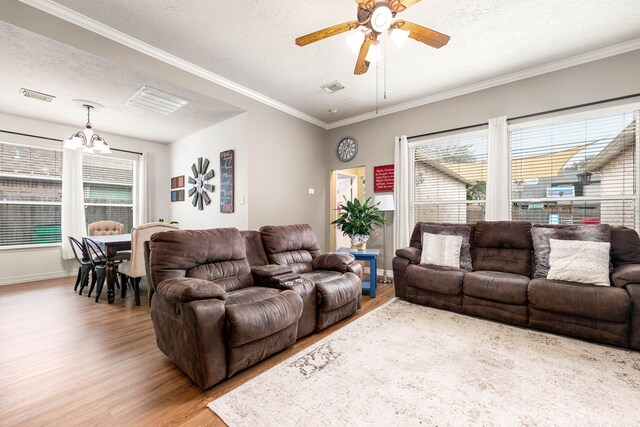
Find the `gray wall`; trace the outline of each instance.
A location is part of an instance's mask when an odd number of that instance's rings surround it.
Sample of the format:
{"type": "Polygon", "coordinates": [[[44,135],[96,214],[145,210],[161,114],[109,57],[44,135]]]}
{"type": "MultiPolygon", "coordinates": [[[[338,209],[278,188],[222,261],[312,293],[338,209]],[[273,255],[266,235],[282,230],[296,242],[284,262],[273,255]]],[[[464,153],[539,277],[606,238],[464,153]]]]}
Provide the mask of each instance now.
{"type": "MultiPolygon", "coordinates": [[[[394,163],[394,136],[406,135],[410,136],[488,122],[489,118],[501,116],[513,117],[632,94],[640,92],[640,49],[631,52],[473,93],[334,129],[329,132],[327,153],[329,170],[360,166],[366,166],[367,194],[373,196],[373,166],[394,163]],[[345,164],[335,157],[335,146],[343,136],[353,136],[359,141],[359,152],[354,160],[345,164]]],[[[387,230],[388,250],[392,251],[392,227],[389,223],[387,230]]],[[[373,236],[369,247],[382,247],[380,236],[373,236]]],[[[387,259],[387,269],[391,264],[391,255],[387,259]]],[[[640,101],[637,97],[627,103],[640,101]]]]}

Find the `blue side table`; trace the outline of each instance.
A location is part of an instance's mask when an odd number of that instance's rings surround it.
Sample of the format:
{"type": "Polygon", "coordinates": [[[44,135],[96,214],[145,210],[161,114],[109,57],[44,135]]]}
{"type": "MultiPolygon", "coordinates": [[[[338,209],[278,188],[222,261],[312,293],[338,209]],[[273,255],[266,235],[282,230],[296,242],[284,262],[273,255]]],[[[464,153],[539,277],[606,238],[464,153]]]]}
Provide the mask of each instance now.
{"type": "Polygon", "coordinates": [[[354,250],[347,248],[339,248],[337,252],[351,253],[355,258],[356,260],[361,261],[369,262],[370,272],[370,276],[369,280],[362,280],[362,287],[363,291],[368,290],[371,298],[376,298],[377,269],[377,258],[381,250],[377,249],[354,250]]]}

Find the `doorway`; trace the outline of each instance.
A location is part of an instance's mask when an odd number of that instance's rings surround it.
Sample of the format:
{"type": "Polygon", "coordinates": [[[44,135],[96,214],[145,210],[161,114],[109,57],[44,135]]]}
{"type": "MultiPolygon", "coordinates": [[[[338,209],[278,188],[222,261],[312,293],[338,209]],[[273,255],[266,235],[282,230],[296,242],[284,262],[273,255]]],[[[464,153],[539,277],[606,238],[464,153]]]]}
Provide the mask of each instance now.
{"type": "MultiPolygon", "coordinates": [[[[331,200],[329,217],[331,222],[335,220],[340,212],[340,205],[346,200],[352,201],[356,198],[362,200],[365,195],[365,167],[352,168],[332,171],[331,177],[330,188],[331,200]]],[[[337,248],[344,247],[350,247],[351,243],[349,237],[343,235],[341,231],[334,225],[330,225],[330,250],[334,252],[337,248]]]]}

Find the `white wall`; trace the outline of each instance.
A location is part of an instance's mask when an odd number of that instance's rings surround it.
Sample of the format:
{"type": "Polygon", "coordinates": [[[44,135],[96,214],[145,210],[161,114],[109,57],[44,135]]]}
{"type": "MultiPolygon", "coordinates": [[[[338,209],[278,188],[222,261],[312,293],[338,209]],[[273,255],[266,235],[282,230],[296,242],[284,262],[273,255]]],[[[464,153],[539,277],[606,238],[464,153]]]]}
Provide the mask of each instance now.
{"type": "MultiPolygon", "coordinates": [[[[60,247],[55,245],[33,249],[0,249],[0,285],[75,275],[77,271],[77,261],[62,261],[60,247]]],[[[151,200],[150,211],[150,218],[166,217],[168,213],[168,192],[170,176],[169,171],[169,147],[165,145],[107,134],[100,132],[112,148],[149,153],[149,163],[150,185],[148,196],[151,200]]],[[[0,129],[4,130],[53,138],[63,138],[79,130],[69,126],[46,122],[0,113],[0,129]]],[[[0,140],[7,142],[33,144],[48,147],[56,147],[56,142],[11,135],[0,132],[0,140]]]]}
{"type": "Polygon", "coordinates": [[[171,163],[170,167],[171,177],[185,175],[185,202],[169,202],[170,190],[168,184],[166,192],[160,195],[170,205],[168,215],[164,221],[178,221],[181,229],[203,229],[225,227],[235,227],[242,230],[249,228],[248,211],[248,171],[249,160],[247,112],[198,132],[173,143],[169,146],[171,163]],[[201,211],[192,205],[188,192],[192,185],[188,184],[187,179],[192,176],[191,165],[197,162],[198,157],[208,158],[210,162],[209,169],[213,168],[215,175],[208,183],[215,186],[215,191],[209,194],[211,198],[211,204],[207,206],[201,211]],[[235,204],[234,213],[220,213],[220,195],[219,191],[220,177],[220,152],[234,149],[234,194],[235,204]]]}

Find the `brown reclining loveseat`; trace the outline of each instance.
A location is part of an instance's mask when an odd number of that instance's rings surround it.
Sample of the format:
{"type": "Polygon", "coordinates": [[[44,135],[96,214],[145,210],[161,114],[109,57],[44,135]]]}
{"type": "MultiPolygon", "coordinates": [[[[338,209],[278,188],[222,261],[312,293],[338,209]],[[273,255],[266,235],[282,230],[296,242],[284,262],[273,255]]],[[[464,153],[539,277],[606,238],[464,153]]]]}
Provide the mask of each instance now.
{"type": "Polygon", "coordinates": [[[277,230],[281,236],[289,235],[294,243],[301,238],[296,232],[305,231],[304,244],[296,243],[291,250],[304,266],[270,265],[262,244],[262,234],[254,231],[241,232],[235,229],[190,230],[156,233],[146,247],[148,286],[154,291],[151,300],[151,315],[159,348],[199,386],[207,388],[291,345],[299,338],[315,330],[319,330],[355,312],[360,293],[359,267],[351,254],[322,254],[304,249],[310,243],[318,244],[310,227],[301,225],[277,230]],[[327,282],[307,280],[319,278],[305,274],[314,274],[332,279],[327,282]]]}
{"type": "Polygon", "coordinates": [[[623,227],[610,227],[611,286],[599,286],[567,281],[551,280],[544,277],[534,277],[535,254],[531,231],[533,227],[571,232],[583,226],[557,226],[535,225],[522,221],[507,221],[499,222],[481,221],[470,226],[472,271],[459,268],[421,264],[422,241],[422,227],[457,227],[455,224],[417,223],[414,229],[409,247],[398,250],[393,261],[394,280],[396,296],[417,303],[496,320],[619,346],[640,349],[640,238],[634,230],[623,227]]]}

